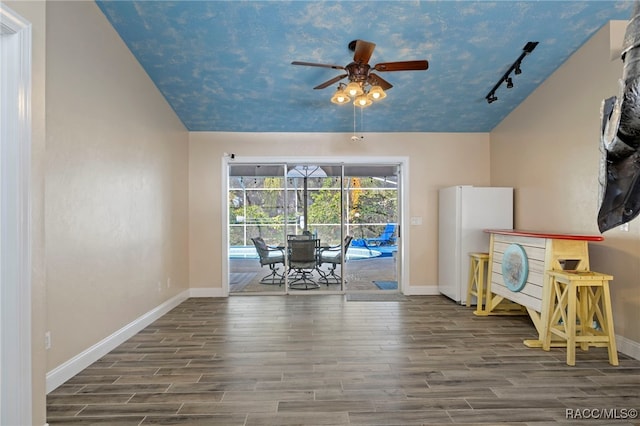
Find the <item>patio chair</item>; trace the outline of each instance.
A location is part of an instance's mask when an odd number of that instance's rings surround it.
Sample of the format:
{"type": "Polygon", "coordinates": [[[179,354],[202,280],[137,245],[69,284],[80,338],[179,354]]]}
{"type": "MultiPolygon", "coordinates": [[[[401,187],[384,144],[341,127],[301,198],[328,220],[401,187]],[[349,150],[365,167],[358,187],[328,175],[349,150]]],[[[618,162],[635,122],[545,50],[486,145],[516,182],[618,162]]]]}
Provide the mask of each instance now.
{"type": "Polygon", "coordinates": [[[287,237],[288,240],[307,240],[312,239],[312,237],[311,233],[304,233],[300,234],[288,234],[287,237]]]}
{"type": "Polygon", "coordinates": [[[319,270],[322,276],[319,280],[327,284],[339,284],[341,281],[341,276],[336,273],[336,267],[342,263],[342,254],[346,253],[352,241],[353,237],[349,235],[347,235],[344,240],[343,244],[330,247],[325,249],[321,249],[318,262],[320,266],[325,263],[330,265],[327,274],[319,270]]]}
{"type": "Polygon", "coordinates": [[[259,256],[261,267],[265,266],[269,266],[271,272],[260,280],[260,284],[276,284],[281,285],[284,280],[284,274],[278,272],[278,265],[282,264],[284,268],[284,250],[279,248],[268,246],[262,237],[251,238],[259,256]]]}
{"type": "Polygon", "coordinates": [[[305,290],[319,288],[319,286],[313,279],[312,275],[317,266],[318,239],[297,239],[289,238],[288,243],[289,273],[288,272],[289,282],[289,288],[305,290]]]}
{"type": "Polygon", "coordinates": [[[396,230],[396,224],[389,223],[385,227],[383,231],[379,237],[367,238],[364,239],[365,243],[372,246],[393,245],[396,240],[395,234],[396,230]]]}

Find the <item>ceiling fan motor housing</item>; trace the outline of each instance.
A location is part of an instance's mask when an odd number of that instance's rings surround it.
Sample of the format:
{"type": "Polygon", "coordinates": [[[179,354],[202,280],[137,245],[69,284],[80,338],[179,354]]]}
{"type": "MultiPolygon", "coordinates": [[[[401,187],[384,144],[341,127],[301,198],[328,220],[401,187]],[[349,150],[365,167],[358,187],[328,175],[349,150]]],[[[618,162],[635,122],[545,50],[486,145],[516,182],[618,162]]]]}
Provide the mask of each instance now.
{"type": "Polygon", "coordinates": [[[346,70],[348,71],[348,76],[350,81],[361,82],[365,82],[369,75],[370,68],[370,64],[353,62],[346,66],[346,70]]]}

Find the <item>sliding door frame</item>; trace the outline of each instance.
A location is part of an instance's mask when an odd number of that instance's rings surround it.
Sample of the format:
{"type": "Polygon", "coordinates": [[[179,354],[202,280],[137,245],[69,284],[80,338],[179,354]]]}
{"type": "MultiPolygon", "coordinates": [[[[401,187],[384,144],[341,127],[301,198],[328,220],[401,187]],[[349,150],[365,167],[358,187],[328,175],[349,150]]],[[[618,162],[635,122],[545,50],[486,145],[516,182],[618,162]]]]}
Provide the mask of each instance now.
{"type": "MultiPolygon", "coordinates": [[[[306,163],[311,164],[372,165],[399,165],[399,176],[398,208],[398,255],[399,265],[397,269],[399,288],[400,293],[406,293],[409,287],[410,277],[410,261],[407,250],[410,243],[410,233],[403,230],[409,222],[409,208],[408,204],[409,184],[409,158],[404,156],[392,157],[365,157],[361,156],[355,157],[299,157],[241,156],[237,155],[224,155],[221,159],[221,194],[227,194],[229,181],[229,165],[234,163],[279,164],[306,163]]],[[[222,256],[221,263],[221,272],[222,292],[225,297],[229,297],[229,217],[228,198],[226,195],[221,218],[221,252],[222,256]]]]}

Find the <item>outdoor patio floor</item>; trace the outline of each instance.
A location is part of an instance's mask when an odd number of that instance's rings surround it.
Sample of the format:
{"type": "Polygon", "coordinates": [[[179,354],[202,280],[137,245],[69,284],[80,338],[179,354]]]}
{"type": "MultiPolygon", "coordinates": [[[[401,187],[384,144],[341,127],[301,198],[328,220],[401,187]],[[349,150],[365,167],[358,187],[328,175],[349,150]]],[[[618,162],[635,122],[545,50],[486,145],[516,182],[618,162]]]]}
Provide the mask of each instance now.
{"type": "MultiPolygon", "coordinates": [[[[373,281],[397,281],[396,262],[393,257],[376,257],[378,258],[351,260],[345,264],[345,291],[381,291],[373,281]]],[[[255,259],[230,259],[229,265],[230,277],[230,290],[231,294],[244,293],[284,292],[286,285],[270,284],[261,284],[260,280],[271,272],[267,266],[261,267],[258,258],[255,259]]],[[[320,281],[320,288],[311,291],[319,292],[326,291],[340,291],[340,284],[326,284],[320,281]]],[[[317,283],[320,276],[319,272],[313,271],[313,278],[317,283]]],[[[327,272],[328,265],[322,265],[322,271],[327,272]]],[[[340,275],[340,265],[335,272],[340,275]]],[[[279,272],[283,273],[283,268],[280,264],[279,272]]]]}

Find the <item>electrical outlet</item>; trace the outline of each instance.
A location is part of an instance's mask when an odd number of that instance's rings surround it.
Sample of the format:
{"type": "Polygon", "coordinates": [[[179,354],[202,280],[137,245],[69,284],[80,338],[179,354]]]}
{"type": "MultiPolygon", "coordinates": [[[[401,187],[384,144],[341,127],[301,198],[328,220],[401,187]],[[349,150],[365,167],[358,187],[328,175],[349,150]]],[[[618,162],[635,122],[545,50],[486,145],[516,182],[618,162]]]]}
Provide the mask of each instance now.
{"type": "Polygon", "coordinates": [[[48,330],[45,334],[45,349],[47,349],[47,350],[51,348],[51,332],[49,331],[48,330]]]}
{"type": "Polygon", "coordinates": [[[629,224],[628,222],[619,226],[620,231],[627,232],[629,231],[629,224]]]}

